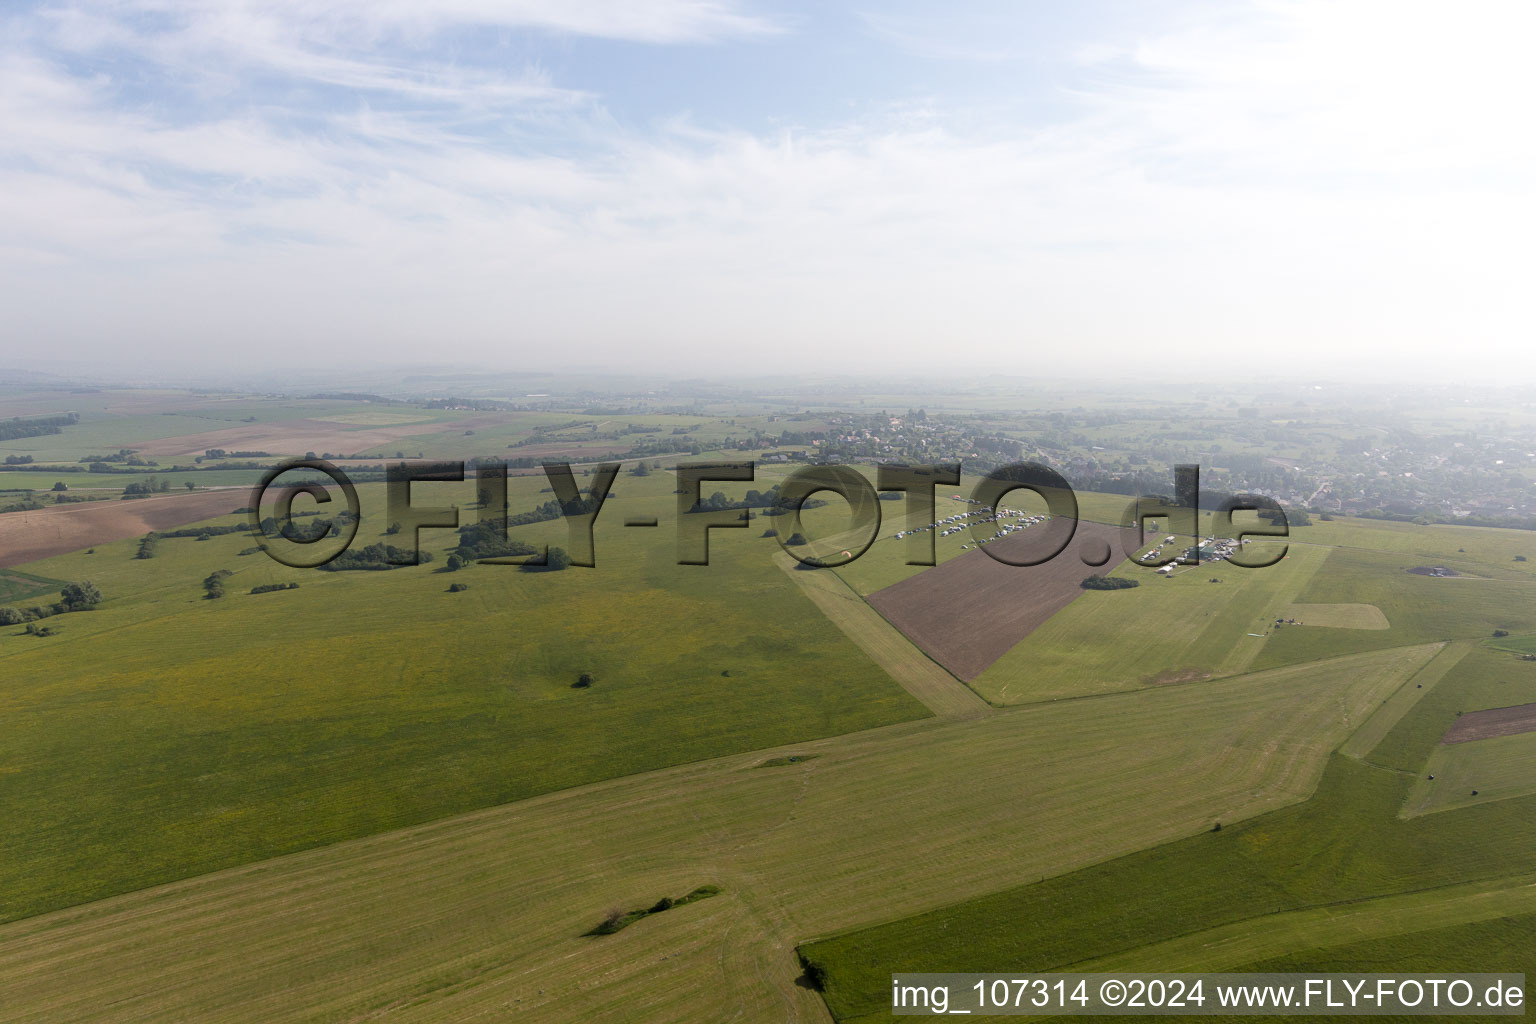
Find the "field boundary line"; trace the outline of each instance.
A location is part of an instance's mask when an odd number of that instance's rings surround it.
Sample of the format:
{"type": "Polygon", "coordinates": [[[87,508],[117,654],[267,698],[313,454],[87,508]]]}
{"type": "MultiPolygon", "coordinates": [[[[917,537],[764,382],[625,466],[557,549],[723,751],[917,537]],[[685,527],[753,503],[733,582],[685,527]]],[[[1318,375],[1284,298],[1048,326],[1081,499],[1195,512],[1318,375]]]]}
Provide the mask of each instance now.
{"type": "Polygon", "coordinates": [[[1413,927],[1381,931],[1381,937],[1403,935],[1510,915],[1510,901],[1518,901],[1524,910],[1536,910],[1536,875],[1516,875],[1429,887],[1309,905],[1245,918],[1208,928],[1182,933],[1146,946],[1129,948],[1059,967],[1076,971],[1113,971],[1126,969],[1126,958],[1134,956],[1139,963],[1150,953],[1177,954],[1182,946],[1187,958],[1164,970],[1229,970],[1276,955],[1260,946],[1247,946],[1237,941],[1261,931],[1270,936],[1290,921],[1310,924],[1305,941],[1321,948],[1346,944],[1366,936],[1359,919],[1374,912],[1420,914],[1426,909],[1454,909],[1459,905],[1488,902],[1494,905],[1413,927]],[[1209,957],[1223,941],[1236,943],[1242,955],[1225,959],[1192,959],[1197,956],[1209,957]],[[1336,932],[1319,942],[1318,935],[1336,932]]]}
{"type": "Polygon", "coordinates": [[[1339,753],[1375,767],[1387,768],[1370,761],[1369,757],[1391,731],[1471,650],[1470,645],[1448,642],[1442,642],[1440,651],[1422,668],[1407,679],[1398,690],[1384,701],[1339,748],[1339,753]],[[1413,683],[1416,689],[1407,689],[1413,683]]]}
{"type": "Polygon", "coordinates": [[[773,560],[823,614],[905,690],[940,717],[966,719],[994,714],[998,711],[913,644],[835,573],[818,570],[801,570],[794,567],[800,563],[781,551],[773,560]]]}

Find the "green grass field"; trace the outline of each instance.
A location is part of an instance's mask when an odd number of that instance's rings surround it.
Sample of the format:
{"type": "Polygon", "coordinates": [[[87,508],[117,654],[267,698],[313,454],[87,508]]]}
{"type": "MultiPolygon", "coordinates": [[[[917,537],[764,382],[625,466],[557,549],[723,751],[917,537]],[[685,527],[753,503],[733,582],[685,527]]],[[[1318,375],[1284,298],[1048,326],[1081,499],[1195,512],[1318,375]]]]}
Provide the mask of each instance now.
{"type": "MultiPolygon", "coordinates": [[[[124,541],[30,566],[61,579],[92,578],[109,598],[98,610],[50,619],[60,635],[43,639],[0,627],[0,669],[9,683],[0,694],[0,796],[15,840],[0,855],[0,917],[10,919],[167,880],[664,765],[888,724],[928,714],[822,615],[775,563],[771,541],[715,539],[715,565],[678,567],[672,530],[623,530],[622,515],[666,512],[671,478],[622,479],[599,525],[598,568],[526,574],[511,566],[474,566],[453,574],[442,572],[447,531],[423,532],[436,563],[386,572],[330,573],[284,568],[262,554],[238,555],[253,542],[245,535],[160,541],[155,559],[136,560],[137,541],[124,541]],[[224,599],[205,601],[200,580],[220,568],[232,570],[224,599]],[[252,597],[252,586],[290,581],[301,589],[252,597]],[[598,679],[588,691],[570,686],[583,671],[598,679]],[[464,593],[446,593],[450,581],[470,584],[464,593]]],[[[365,532],[380,540],[379,487],[365,487],[365,532]]],[[[564,543],[565,526],[555,521],[515,531],[564,543]]],[[[524,508],[537,503],[540,477],[514,481],[524,508]]],[[[440,501],[451,485],[418,486],[420,504],[440,501]]]]}
{"type": "Polygon", "coordinates": [[[58,600],[58,590],[66,582],[12,569],[0,569],[0,606],[21,605],[31,601],[43,602],[51,600],[58,600]]]}
{"type": "Polygon", "coordinates": [[[1406,817],[1536,794],[1536,733],[1525,733],[1436,746],[1404,802],[1402,814],[1406,817]]]}
{"type": "MultiPolygon", "coordinates": [[[[74,1019],[243,1016],[268,1021],[355,1017],[391,1008],[421,1021],[524,1015],[542,1021],[817,1018],[820,998],[796,983],[795,942],[1049,877],[1158,843],[1204,843],[1213,820],[1237,821],[1302,800],[1318,784],[1329,749],[1436,653],[1429,645],[1187,686],[1172,686],[964,719],[926,719],[581,786],[418,827],[203,876],[0,926],[0,978],[12,1016],[52,1013],[74,1019]],[[638,922],[612,937],[584,937],[611,906],[637,906],[705,884],[721,885],[721,896],[638,922]],[[757,766],[777,756],[806,759],[770,769],[757,766]]],[[[1018,932],[1021,920],[1004,916],[976,936],[1018,932]]]]}
{"type": "MultiPolygon", "coordinates": [[[[1474,649],[1452,665],[1362,760],[1335,756],[1313,798],[1295,806],[1071,874],[810,944],[804,952],[829,971],[828,1002],[840,1022],[887,1015],[889,974],[896,971],[1080,970],[1102,966],[1149,971],[1236,969],[1287,952],[1298,969],[1340,969],[1325,947],[1365,937],[1402,936],[1395,948],[1412,954],[1415,934],[1527,907],[1536,796],[1517,796],[1404,821],[1397,815],[1455,710],[1498,706],[1536,696],[1536,668],[1474,649]]],[[[1536,966],[1528,944],[1478,969],[1528,971],[1536,966]]],[[[1525,776],[1536,776],[1527,758],[1525,776]]]]}
{"type": "Polygon", "coordinates": [[[1495,638],[1484,641],[1485,645],[1492,648],[1508,651],[1518,655],[1529,654],[1536,654],[1536,636],[1525,635],[1495,638]]]}
{"type": "Polygon", "coordinates": [[[1142,567],[1124,565],[1113,574],[1141,581],[1133,590],[1086,592],[977,677],[977,691],[997,703],[1021,703],[1124,689],[1130,686],[1240,673],[1256,660],[1277,630],[1273,624],[1323,565],[1326,550],[1298,547],[1275,566],[1247,570],[1225,563],[1190,566],[1165,579],[1142,567]]]}
{"type": "MultiPolygon", "coordinates": [[[[149,561],[129,539],[0,574],[16,593],[90,577],[109,598],[98,610],[51,619],[53,638],[0,626],[0,800],[10,825],[0,856],[0,1015],[20,1019],[406,1019],[683,1020],[884,1019],[891,970],[1203,969],[1261,964],[1429,963],[1465,936],[1470,950],[1532,934],[1536,773],[1523,736],[1439,747],[1457,712],[1536,700],[1536,665],[1514,657],[1536,643],[1536,576],[1514,559],[1530,533],[1338,520],[1295,531],[1289,559],[1263,570],[1208,563],[1163,580],[1136,566],[1137,589],[1085,593],[967,688],[923,655],[860,598],[923,570],[904,565],[905,502],[883,502],[883,536],[863,559],[836,571],[798,571],[763,532],[788,518],[754,516],[747,529],[711,531],[711,566],[678,566],[672,475],[620,476],[596,529],[598,567],[547,574],[489,565],[444,572],[448,531],[423,533],[433,564],[373,574],[288,570],[250,548],[247,535],[162,541],[149,561]],[[585,936],[609,909],[643,907],[709,884],[721,895],[646,917],[613,936],[585,936]],[[825,998],[796,982],[800,948],[830,972],[825,998]],[[1402,571],[1416,564],[1452,565],[1468,578],[1434,579],[1402,571]],[[224,599],[204,600],[202,577],[231,569],[224,599]],[[1423,789],[1428,771],[1480,797],[1423,789]],[[624,528],[628,515],[656,515],[660,528],[624,528]],[[288,581],[300,589],[251,596],[251,587],[288,581]]],[[[465,435],[443,416],[418,438],[432,455],[531,437],[531,419],[465,435]]],[[[418,412],[332,403],[347,426],[415,426],[418,412]]],[[[838,500],[803,517],[821,547],[842,543],[846,513],[838,500]]],[[[362,544],[385,539],[381,486],[365,485],[362,544]]],[[[417,504],[470,503],[475,483],[418,485],[417,504]]],[[[1078,495],[1085,518],[1118,522],[1124,495],[1078,495]]],[[[542,475],[512,480],[514,509],[549,500],[542,475]]],[[[564,522],[519,528],[517,538],[567,545],[564,522]]],[[[734,494],[769,486],[789,469],[773,465],[752,484],[705,485],[734,494]]],[[[210,425],[258,406],[235,402],[198,412],[210,425]]],[[[941,561],[959,554],[968,532],[938,541],[941,561]]],[[[975,508],[941,497],[939,515],[975,508]]]]}
{"type": "MultiPolygon", "coordinates": [[[[1497,628],[1521,633],[1536,630],[1536,579],[1525,573],[1504,572],[1499,578],[1471,577],[1442,579],[1406,573],[1405,568],[1424,563],[1395,553],[1363,547],[1333,548],[1324,571],[1317,574],[1296,599],[1301,604],[1366,604],[1379,608],[1391,626],[1384,630],[1289,628],[1274,636],[1254,663],[1258,667],[1329,656],[1343,652],[1442,639],[1485,639],[1497,628]]],[[[1419,528],[1433,534],[1436,528],[1419,528]]]]}
{"type": "Polygon", "coordinates": [[[1371,716],[1340,748],[1340,753],[1358,759],[1366,759],[1371,755],[1399,722],[1472,650],[1470,646],[1458,643],[1445,645],[1440,654],[1374,711],[1371,716]]]}

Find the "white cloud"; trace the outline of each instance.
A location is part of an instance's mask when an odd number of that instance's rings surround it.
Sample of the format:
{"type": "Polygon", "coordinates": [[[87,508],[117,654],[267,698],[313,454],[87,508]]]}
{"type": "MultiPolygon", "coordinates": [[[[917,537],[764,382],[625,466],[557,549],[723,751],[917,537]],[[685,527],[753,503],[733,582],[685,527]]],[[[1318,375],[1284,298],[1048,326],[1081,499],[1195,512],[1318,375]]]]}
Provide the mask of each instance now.
{"type": "Polygon", "coordinates": [[[1519,57],[1525,7],[1481,5],[1447,24],[1438,5],[1273,3],[1114,46],[1087,44],[1072,117],[1025,131],[1004,116],[949,118],[940,97],[920,119],[898,116],[769,135],[673,120],[658,127],[613,124],[596,98],[523,69],[459,68],[400,46],[342,46],[474,22],[677,42],[772,29],[733,5],[657,3],[614,22],[607,4],[452,4],[420,17],[417,5],[343,3],[309,16],[309,4],[197,13],[167,37],[134,20],[147,5],[97,5],[58,17],[0,60],[0,226],[0,292],[14,336],[85,348],[117,342],[193,354],[214,339],[222,352],[383,359],[422,353],[546,366],[583,352],[590,363],[784,369],[797,365],[935,366],[951,371],[1028,370],[1072,359],[1122,373],[1141,365],[1214,373],[1348,355],[1396,364],[1474,358],[1528,366],[1532,140],[1520,126],[1533,72],[1519,57]],[[277,101],[283,91],[189,115],[124,100],[110,70],[64,70],[58,53],[120,48],[172,76],[222,61],[354,91],[352,103],[323,111],[277,101]]]}

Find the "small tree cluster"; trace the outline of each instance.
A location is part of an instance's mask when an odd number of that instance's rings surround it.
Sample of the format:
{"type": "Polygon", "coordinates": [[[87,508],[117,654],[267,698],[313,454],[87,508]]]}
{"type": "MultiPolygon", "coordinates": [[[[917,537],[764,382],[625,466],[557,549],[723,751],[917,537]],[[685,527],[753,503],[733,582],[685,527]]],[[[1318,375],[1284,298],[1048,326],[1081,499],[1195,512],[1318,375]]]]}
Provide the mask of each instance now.
{"type": "MultiPolygon", "coordinates": [[[[89,610],[104,599],[101,590],[92,582],[87,580],[67,584],[61,590],[60,601],[47,605],[21,609],[10,607],[0,609],[0,625],[14,625],[33,622],[56,615],[89,610]]],[[[28,632],[36,632],[29,627],[28,632]]]]}
{"type": "Polygon", "coordinates": [[[215,599],[222,598],[225,593],[223,580],[233,574],[230,570],[220,569],[209,575],[203,582],[206,599],[215,599]]]}
{"type": "Polygon", "coordinates": [[[572,561],[569,555],[563,548],[551,547],[542,563],[531,562],[523,563],[520,567],[521,571],[528,572],[543,572],[562,571],[570,567],[572,561]]]}
{"type": "Polygon", "coordinates": [[[1080,585],[1083,589],[1106,590],[1129,589],[1140,585],[1138,580],[1121,577],[1106,577],[1099,575],[1090,575],[1081,581],[1080,585]]]}

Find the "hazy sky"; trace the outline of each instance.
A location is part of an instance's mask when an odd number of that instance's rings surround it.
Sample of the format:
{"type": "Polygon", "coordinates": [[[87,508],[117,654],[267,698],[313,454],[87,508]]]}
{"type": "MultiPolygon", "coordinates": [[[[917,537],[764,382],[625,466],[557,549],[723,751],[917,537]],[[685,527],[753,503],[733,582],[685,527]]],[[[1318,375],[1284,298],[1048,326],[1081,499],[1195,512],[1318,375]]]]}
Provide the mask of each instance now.
{"type": "Polygon", "coordinates": [[[756,370],[942,369],[945,373],[1144,367],[1217,377],[1236,368],[1335,369],[1343,362],[1425,374],[1533,380],[1533,130],[1535,8],[1528,3],[1306,2],[757,3],[750,0],[69,0],[5,5],[0,25],[0,363],[184,358],[200,369],[436,360],[509,366],[756,370]]]}

